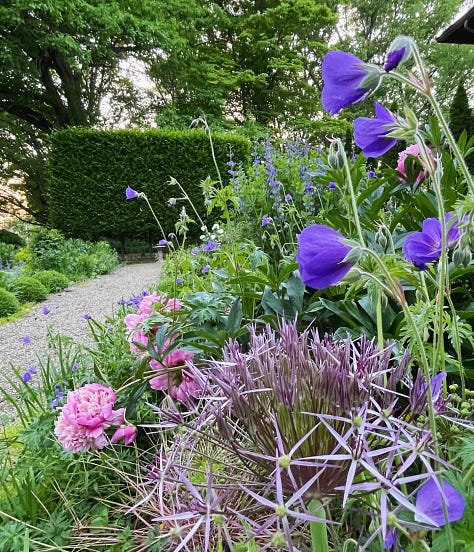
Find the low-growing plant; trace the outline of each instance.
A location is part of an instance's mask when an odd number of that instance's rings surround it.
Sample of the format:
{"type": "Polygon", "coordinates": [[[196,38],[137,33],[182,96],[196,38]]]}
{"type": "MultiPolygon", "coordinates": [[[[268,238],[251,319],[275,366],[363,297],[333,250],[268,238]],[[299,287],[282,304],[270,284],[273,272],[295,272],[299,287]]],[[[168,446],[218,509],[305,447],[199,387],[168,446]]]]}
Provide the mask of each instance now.
{"type": "Polygon", "coordinates": [[[35,273],[34,278],[43,284],[49,293],[55,293],[61,291],[67,287],[70,283],[69,278],[65,275],[57,271],[53,270],[49,270],[45,271],[40,271],[35,273]]]}
{"type": "Polygon", "coordinates": [[[33,277],[25,276],[20,276],[13,281],[12,286],[12,290],[21,303],[32,302],[39,302],[47,298],[48,292],[47,288],[38,280],[33,277]]]}
{"type": "Polygon", "coordinates": [[[94,277],[111,271],[118,266],[118,259],[117,252],[106,242],[87,242],[83,240],[70,238],[66,239],[59,231],[41,228],[33,230],[27,246],[20,253],[20,257],[25,263],[25,269],[31,273],[46,270],[54,270],[66,275],[74,280],[84,279],[94,277]]]}
{"type": "Polygon", "coordinates": [[[0,317],[5,317],[16,313],[20,311],[20,303],[14,293],[7,290],[0,286],[0,317]]]}

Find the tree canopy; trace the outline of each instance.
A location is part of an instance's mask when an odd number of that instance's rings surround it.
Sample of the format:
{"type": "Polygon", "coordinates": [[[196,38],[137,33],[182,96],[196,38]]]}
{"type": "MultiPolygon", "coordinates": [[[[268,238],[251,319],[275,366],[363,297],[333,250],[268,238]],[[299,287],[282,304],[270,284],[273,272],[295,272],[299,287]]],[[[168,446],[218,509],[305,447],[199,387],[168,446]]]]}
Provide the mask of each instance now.
{"type": "MultiPolygon", "coordinates": [[[[99,0],[8,0],[0,5],[0,98],[1,148],[4,174],[14,171],[23,175],[31,175],[31,158],[42,158],[45,137],[55,129],[71,126],[89,126],[99,123],[101,102],[117,78],[119,61],[131,55],[148,57],[153,50],[166,42],[164,22],[157,10],[157,3],[149,0],[137,0],[133,2],[118,0],[107,2],[99,0]],[[22,142],[19,148],[14,146],[20,138],[22,142]]],[[[37,215],[45,208],[41,175],[35,170],[36,193],[30,197],[30,207],[37,215]]]]}
{"type": "MultiPolygon", "coordinates": [[[[48,136],[53,130],[73,126],[114,126],[125,118],[132,124],[153,120],[160,126],[184,127],[198,116],[205,116],[213,126],[243,125],[285,133],[344,132],[344,124],[369,106],[359,104],[336,118],[324,117],[320,104],[321,81],[320,70],[322,57],[329,48],[336,47],[350,51],[367,61],[381,63],[390,41],[400,34],[413,35],[432,69],[433,81],[443,104],[448,108],[459,77],[463,78],[467,89],[472,88],[474,56],[473,48],[435,43],[435,36],[451,21],[462,0],[402,0],[392,4],[379,0],[102,0],[4,0],[0,7],[0,155],[3,181],[13,174],[24,178],[30,211],[39,219],[45,218],[45,158],[48,136]],[[139,81],[122,74],[122,63],[135,67],[141,64],[154,84],[152,101],[140,90],[139,81]],[[112,107],[104,120],[104,103],[112,107]],[[454,66],[457,78],[452,78],[454,66]]],[[[405,98],[394,92],[391,100],[401,106],[405,98]]]]}

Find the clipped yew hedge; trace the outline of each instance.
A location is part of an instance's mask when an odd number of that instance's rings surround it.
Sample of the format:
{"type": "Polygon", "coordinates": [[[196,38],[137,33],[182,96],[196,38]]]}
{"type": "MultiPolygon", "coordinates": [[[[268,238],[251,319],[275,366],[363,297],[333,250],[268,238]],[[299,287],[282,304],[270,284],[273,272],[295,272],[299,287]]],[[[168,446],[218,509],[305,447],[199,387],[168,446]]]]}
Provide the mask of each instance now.
{"type": "MultiPolygon", "coordinates": [[[[168,200],[173,197],[178,198],[182,196],[177,186],[169,186],[170,177],[174,177],[184,188],[204,220],[206,212],[199,183],[207,177],[217,180],[208,135],[202,130],[179,131],[152,129],[144,130],[100,130],[85,128],[71,128],[53,133],[51,137],[51,148],[48,165],[48,204],[50,225],[66,235],[89,240],[106,239],[122,240],[136,238],[154,242],[162,237],[144,200],[125,200],[125,190],[128,185],[138,191],[145,192],[166,233],[175,232],[175,223],[182,205],[186,206],[188,215],[195,218],[190,206],[180,200],[174,210],[168,206],[168,200]]],[[[228,152],[232,150],[234,162],[247,164],[250,154],[250,143],[243,137],[226,134],[213,134],[214,149],[221,174],[227,184],[228,172],[228,152]]],[[[198,225],[190,225],[190,233],[195,236],[199,235],[200,229],[198,225]]]]}

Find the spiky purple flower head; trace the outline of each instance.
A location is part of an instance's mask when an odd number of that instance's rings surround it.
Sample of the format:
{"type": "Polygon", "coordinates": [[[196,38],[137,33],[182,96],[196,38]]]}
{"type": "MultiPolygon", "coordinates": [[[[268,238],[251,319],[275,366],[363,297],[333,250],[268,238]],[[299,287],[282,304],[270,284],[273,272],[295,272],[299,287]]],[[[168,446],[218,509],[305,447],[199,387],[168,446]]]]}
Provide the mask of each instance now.
{"type": "MultiPolygon", "coordinates": [[[[391,357],[390,348],[381,353],[373,342],[365,338],[336,341],[328,335],[322,338],[314,331],[297,332],[296,323],[282,323],[277,332],[268,326],[259,334],[254,327],[250,331],[250,348],[246,354],[237,342],[230,341],[224,349],[223,361],[211,364],[211,379],[216,382],[221,392],[228,400],[241,431],[248,435],[258,455],[251,452],[247,456],[263,467],[273,470],[274,466],[269,459],[275,452],[275,433],[279,434],[279,449],[288,451],[292,450],[294,459],[329,454],[340,448],[335,434],[349,436],[352,416],[371,400],[378,398],[383,408],[389,405],[395,397],[389,389],[380,397],[386,376],[397,374],[397,382],[407,369],[408,355],[403,356],[400,369],[391,357]],[[312,414],[325,418],[316,421],[312,414]]],[[[310,462],[293,468],[293,476],[301,485],[310,480],[319,470],[321,474],[315,480],[311,490],[321,496],[333,495],[337,486],[345,482],[349,460],[345,458],[342,463],[320,469],[324,462],[310,462]]],[[[232,431],[225,417],[220,418],[223,435],[232,435],[232,431]]],[[[293,489],[293,485],[283,473],[284,484],[293,489]]],[[[396,381],[389,384],[394,388],[396,381]]],[[[239,451],[245,457],[246,451],[239,451]]]]}

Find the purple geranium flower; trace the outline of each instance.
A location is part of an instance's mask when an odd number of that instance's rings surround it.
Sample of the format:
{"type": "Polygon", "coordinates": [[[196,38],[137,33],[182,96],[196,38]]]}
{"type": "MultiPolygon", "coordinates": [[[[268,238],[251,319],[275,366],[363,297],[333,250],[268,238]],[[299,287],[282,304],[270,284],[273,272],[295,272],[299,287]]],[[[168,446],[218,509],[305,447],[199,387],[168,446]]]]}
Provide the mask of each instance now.
{"type": "Polygon", "coordinates": [[[207,264],[201,269],[201,273],[203,274],[207,274],[208,273],[210,269],[210,265],[208,264],[207,264]]]}
{"type": "MultiPolygon", "coordinates": [[[[421,232],[412,232],[406,239],[403,245],[402,249],[406,259],[422,270],[427,270],[427,264],[438,260],[441,255],[442,239],[441,222],[436,218],[427,218],[423,223],[421,232]]],[[[445,219],[446,225],[450,227],[447,233],[446,245],[449,247],[455,244],[460,239],[460,232],[458,226],[459,221],[455,220],[450,226],[450,220],[454,215],[451,213],[447,213],[445,219]]]]}
{"type": "Polygon", "coordinates": [[[361,148],[365,157],[379,157],[385,153],[397,143],[397,139],[387,136],[396,126],[396,120],[392,113],[375,101],[375,118],[359,117],[354,122],[354,140],[358,147],[361,148]]]}
{"type": "MultiPolygon", "coordinates": [[[[429,518],[434,526],[439,527],[445,525],[446,521],[443,509],[443,498],[440,490],[434,479],[428,479],[420,488],[417,494],[416,503],[416,508],[422,513],[424,517],[429,518]]],[[[444,480],[440,484],[446,505],[448,521],[451,523],[462,518],[466,504],[464,497],[453,487],[444,480]]],[[[415,513],[415,520],[421,522],[426,521],[415,513]]]]}
{"type": "Polygon", "coordinates": [[[387,58],[386,62],[384,66],[384,71],[388,72],[394,69],[399,65],[403,58],[405,53],[405,47],[389,52],[387,58]]]}
{"type": "Polygon", "coordinates": [[[344,108],[360,101],[365,98],[370,91],[376,88],[379,82],[378,69],[370,67],[357,57],[349,53],[341,51],[330,51],[324,58],[322,64],[322,74],[324,85],[322,92],[322,104],[325,110],[334,115],[344,108]],[[370,75],[374,75],[375,79],[369,79],[370,75]]]}
{"type": "Polygon", "coordinates": [[[354,263],[342,262],[351,249],[351,247],[343,243],[344,237],[338,232],[331,228],[324,225],[313,225],[304,229],[298,236],[298,249],[296,258],[303,283],[315,289],[324,289],[339,282],[349,271],[354,263]]]}
{"type": "Polygon", "coordinates": [[[22,379],[23,382],[26,383],[31,379],[31,374],[28,370],[27,372],[23,374],[22,379]]]}
{"type": "Polygon", "coordinates": [[[84,320],[88,321],[88,320],[92,319],[91,318],[90,314],[86,313],[83,316],[84,320]]]}
{"type": "Polygon", "coordinates": [[[191,251],[191,255],[195,256],[198,255],[199,255],[200,251],[198,248],[193,248],[191,251]]]}
{"type": "Polygon", "coordinates": [[[329,181],[328,188],[330,190],[334,190],[337,186],[336,182],[332,181],[330,183],[329,181]]]}
{"type": "Polygon", "coordinates": [[[369,179],[372,179],[376,177],[376,175],[375,171],[371,170],[369,170],[367,174],[369,179]]]}
{"type": "Polygon", "coordinates": [[[268,216],[264,216],[261,221],[261,226],[263,226],[264,227],[273,222],[273,220],[272,218],[268,216]]]}
{"type": "Polygon", "coordinates": [[[133,199],[138,197],[138,192],[137,192],[129,186],[128,185],[125,191],[126,199],[128,200],[133,199]]]}
{"type": "Polygon", "coordinates": [[[202,250],[208,252],[216,249],[217,248],[217,244],[215,241],[211,240],[210,239],[207,243],[202,245],[202,250]]]}
{"type": "Polygon", "coordinates": [[[44,315],[48,315],[50,312],[49,308],[45,307],[42,310],[42,314],[44,315]]]}
{"type": "Polygon", "coordinates": [[[31,339],[29,335],[27,335],[23,337],[22,341],[22,345],[25,346],[31,343],[31,339]]]}

